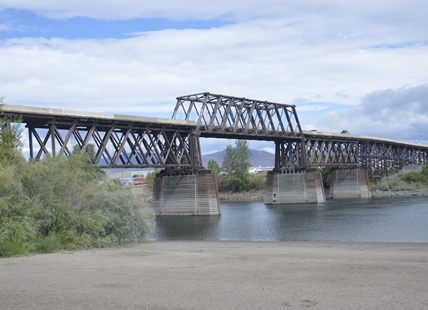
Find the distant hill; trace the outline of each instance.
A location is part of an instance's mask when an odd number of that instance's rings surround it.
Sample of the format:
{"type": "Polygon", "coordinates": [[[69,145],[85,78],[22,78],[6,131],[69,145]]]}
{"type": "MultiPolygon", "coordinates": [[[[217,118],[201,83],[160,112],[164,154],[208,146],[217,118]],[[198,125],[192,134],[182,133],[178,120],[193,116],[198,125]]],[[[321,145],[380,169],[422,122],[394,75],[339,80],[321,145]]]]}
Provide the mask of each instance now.
{"type": "MultiPolygon", "coordinates": [[[[248,161],[255,167],[273,167],[275,160],[275,155],[269,152],[250,149],[251,155],[248,161]]],[[[225,149],[221,151],[204,155],[202,157],[204,167],[208,169],[208,161],[212,159],[215,160],[221,167],[226,151],[225,149]]]]}
{"type": "MultiPolygon", "coordinates": [[[[265,151],[261,151],[253,149],[250,149],[251,155],[249,161],[253,167],[274,167],[275,158],[274,154],[265,151]]],[[[215,160],[221,167],[226,151],[225,149],[221,151],[204,155],[202,157],[204,167],[208,169],[208,161],[212,159],[215,160]]],[[[112,171],[115,170],[122,171],[124,168],[108,168],[112,171]]],[[[103,158],[100,160],[100,164],[107,164],[103,158]]],[[[142,169],[136,169],[139,170],[146,170],[150,171],[154,168],[146,168],[142,169]]],[[[132,168],[129,169],[132,170],[132,168]]]]}

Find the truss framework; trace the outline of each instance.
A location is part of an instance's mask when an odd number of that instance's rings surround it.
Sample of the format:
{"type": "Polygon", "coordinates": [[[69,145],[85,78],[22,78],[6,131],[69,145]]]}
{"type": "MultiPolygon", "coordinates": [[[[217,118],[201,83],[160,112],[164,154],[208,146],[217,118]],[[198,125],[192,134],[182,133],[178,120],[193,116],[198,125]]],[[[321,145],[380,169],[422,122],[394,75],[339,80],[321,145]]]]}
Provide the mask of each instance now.
{"type": "Polygon", "coordinates": [[[342,167],[351,167],[359,165],[359,144],[355,141],[337,141],[327,140],[309,139],[305,141],[306,165],[309,166],[332,166],[341,168],[342,167]]]}
{"type": "Polygon", "coordinates": [[[93,161],[103,167],[107,168],[122,167],[144,168],[148,167],[161,168],[184,168],[197,170],[202,168],[202,162],[199,141],[198,137],[189,131],[166,128],[150,128],[150,126],[112,125],[108,127],[94,123],[90,125],[79,125],[75,122],[51,122],[47,126],[37,127],[33,124],[27,124],[29,136],[30,157],[39,160],[44,156],[52,156],[71,155],[76,146],[84,153],[90,144],[94,145],[95,153],[93,161]]]}
{"type": "Polygon", "coordinates": [[[416,147],[415,146],[391,144],[382,142],[363,142],[359,144],[359,150],[360,164],[368,168],[372,175],[379,176],[389,175],[402,167],[412,165],[425,165],[428,161],[428,149],[416,147]]]}
{"type": "Polygon", "coordinates": [[[22,122],[28,126],[30,157],[38,160],[44,156],[72,155],[76,146],[83,152],[94,146],[93,161],[103,167],[133,167],[137,168],[154,167],[197,171],[203,169],[198,136],[224,138],[251,139],[275,141],[275,172],[288,172],[299,171],[316,167],[335,167],[341,169],[360,167],[366,167],[373,176],[383,176],[409,165],[425,165],[428,161],[428,146],[372,137],[315,132],[302,132],[294,106],[273,103],[207,93],[178,97],[174,113],[174,119],[183,111],[185,115],[184,120],[170,120],[131,116],[14,106],[2,106],[2,126],[8,126],[12,122],[22,122]],[[189,120],[196,118],[197,124],[189,120]]]}
{"type": "Polygon", "coordinates": [[[302,132],[299,120],[294,105],[288,105],[276,103],[229,96],[212,94],[208,92],[179,97],[172,117],[174,119],[193,120],[197,122],[196,132],[204,137],[222,137],[272,140],[273,138],[286,137],[302,137],[302,132]]]}
{"type": "Polygon", "coordinates": [[[405,166],[414,165],[425,165],[428,161],[428,149],[425,147],[419,147],[403,144],[382,142],[374,140],[368,141],[361,141],[346,139],[341,140],[308,138],[304,142],[288,141],[276,141],[276,152],[275,171],[280,172],[285,172],[296,171],[318,167],[327,167],[343,169],[362,167],[367,167],[370,174],[374,176],[381,176],[390,175],[405,166]]]}
{"type": "Polygon", "coordinates": [[[275,141],[275,164],[274,171],[277,173],[294,172],[306,169],[305,159],[304,144],[300,141],[275,141]]]}

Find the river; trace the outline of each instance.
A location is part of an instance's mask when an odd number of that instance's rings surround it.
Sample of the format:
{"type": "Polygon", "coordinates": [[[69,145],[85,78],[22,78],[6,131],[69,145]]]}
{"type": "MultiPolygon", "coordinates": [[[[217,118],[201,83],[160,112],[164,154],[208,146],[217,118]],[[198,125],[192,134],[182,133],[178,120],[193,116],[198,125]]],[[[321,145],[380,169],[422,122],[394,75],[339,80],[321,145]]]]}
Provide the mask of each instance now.
{"type": "Polygon", "coordinates": [[[351,242],[428,242],[428,197],[391,197],[389,198],[374,198],[367,200],[356,199],[352,200],[328,200],[326,204],[319,205],[313,204],[280,205],[268,206],[260,202],[221,202],[222,216],[173,216],[157,217],[155,229],[148,239],[153,240],[210,240],[233,241],[328,241],[351,242]]]}

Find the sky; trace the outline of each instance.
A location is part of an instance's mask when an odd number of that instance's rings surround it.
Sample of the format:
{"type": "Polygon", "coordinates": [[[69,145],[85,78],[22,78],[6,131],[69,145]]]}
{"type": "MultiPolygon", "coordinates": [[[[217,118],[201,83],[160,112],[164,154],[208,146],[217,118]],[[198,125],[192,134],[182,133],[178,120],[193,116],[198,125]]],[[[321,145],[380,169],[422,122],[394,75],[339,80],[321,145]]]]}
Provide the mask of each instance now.
{"type": "MultiPolygon", "coordinates": [[[[161,0],[155,1],[127,0],[0,0],[0,94],[8,104],[171,118],[177,96],[207,92],[295,105],[303,129],[333,132],[340,132],[345,129],[352,133],[428,144],[428,2],[424,0],[353,1],[333,0],[239,0],[231,1],[161,0]]],[[[201,141],[202,153],[209,153],[223,149],[234,141],[209,139],[201,141]]],[[[272,151],[274,146],[267,142],[250,142],[250,148],[272,151]]]]}

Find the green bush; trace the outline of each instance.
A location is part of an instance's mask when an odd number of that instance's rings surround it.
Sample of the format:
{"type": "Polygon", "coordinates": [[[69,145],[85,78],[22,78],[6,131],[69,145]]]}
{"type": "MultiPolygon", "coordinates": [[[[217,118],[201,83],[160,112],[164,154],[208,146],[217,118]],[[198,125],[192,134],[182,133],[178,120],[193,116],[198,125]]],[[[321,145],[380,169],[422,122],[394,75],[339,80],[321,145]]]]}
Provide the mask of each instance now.
{"type": "Polygon", "coordinates": [[[42,253],[49,253],[61,250],[71,250],[95,247],[104,247],[143,240],[154,226],[154,213],[145,207],[134,195],[131,188],[112,181],[107,181],[97,166],[92,164],[87,154],[78,153],[70,157],[46,158],[38,162],[27,162],[21,159],[12,164],[0,163],[0,256],[20,255],[33,252],[42,253]]]}
{"type": "Polygon", "coordinates": [[[378,180],[370,179],[371,190],[392,191],[407,190],[411,190],[424,189],[428,187],[428,164],[423,166],[421,171],[411,171],[391,179],[383,181],[378,180]]]}
{"type": "Polygon", "coordinates": [[[248,174],[243,177],[224,175],[225,174],[219,176],[218,183],[219,191],[225,192],[228,191],[238,192],[241,191],[248,191],[254,189],[264,189],[266,181],[266,175],[260,175],[248,174]]]}
{"type": "Polygon", "coordinates": [[[61,244],[59,239],[56,234],[50,234],[52,235],[45,236],[41,235],[36,238],[35,243],[35,252],[40,253],[52,253],[61,249],[61,244]]]}
{"type": "Polygon", "coordinates": [[[265,189],[266,183],[266,174],[251,174],[248,176],[249,180],[250,189],[259,189],[257,190],[265,189]]]}
{"type": "Polygon", "coordinates": [[[408,183],[420,183],[424,184],[424,183],[428,184],[428,176],[425,175],[418,171],[411,171],[409,172],[404,174],[400,176],[400,179],[408,183]]]}
{"type": "Polygon", "coordinates": [[[22,244],[10,241],[5,241],[1,244],[0,251],[0,256],[7,257],[15,256],[24,255],[28,253],[28,248],[27,250],[23,244],[22,244]]]}
{"type": "Polygon", "coordinates": [[[399,177],[396,178],[391,180],[380,182],[372,183],[371,186],[371,190],[391,191],[408,190],[414,190],[418,189],[425,188],[425,185],[420,183],[415,183],[406,181],[399,177]]]}
{"type": "Polygon", "coordinates": [[[156,176],[159,172],[159,170],[158,169],[154,169],[156,170],[152,172],[148,172],[146,176],[147,182],[148,187],[152,189],[153,189],[154,185],[154,180],[156,176]]]}

